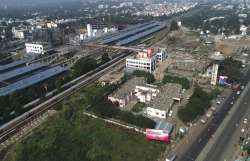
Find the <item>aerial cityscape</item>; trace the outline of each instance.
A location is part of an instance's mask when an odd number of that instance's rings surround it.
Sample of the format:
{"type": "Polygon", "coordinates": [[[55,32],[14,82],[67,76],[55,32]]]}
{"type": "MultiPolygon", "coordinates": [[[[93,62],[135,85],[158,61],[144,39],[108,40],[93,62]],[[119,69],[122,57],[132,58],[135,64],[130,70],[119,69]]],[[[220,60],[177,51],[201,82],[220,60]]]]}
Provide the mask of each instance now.
{"type": "Polygon", "coordinates": [[[250,5],[250,0],[41,0],[0,0],[0,161],[7,161],[250,161],[250,5]]]}

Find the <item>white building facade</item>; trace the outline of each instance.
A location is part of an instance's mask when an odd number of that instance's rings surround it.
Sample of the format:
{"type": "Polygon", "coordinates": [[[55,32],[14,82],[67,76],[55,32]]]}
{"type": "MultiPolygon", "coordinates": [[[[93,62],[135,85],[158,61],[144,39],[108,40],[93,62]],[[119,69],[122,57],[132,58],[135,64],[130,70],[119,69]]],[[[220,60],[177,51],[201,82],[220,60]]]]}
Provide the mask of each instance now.
{"type": "Polygon", "coordinates": [[[157,61],[161,63],[167,59],[167,54],[165,50],[162,50],[156,54],[157,58],[157,61]]]}
{"type": "Polygon", "coordinates": [[[19,39],[24,39],[25,37],[26,34],[27,36],[28,30],[26,29],[17,29],[14,27],[13,26],[12,31],[13,37],[19,39]]]}
{"type": "Polygon", "coordinates": [[[38,44],[26,43],[25,42],[26,52],[27,53],[31,53],[40,54],[44,54],[44,50],[43,45],[38,44]]]}
{"type": "Polygon", "coordinates": [[[150,48],[145,51],[139,52],[138,53],[135,57],[127,58],[126,61],[126,68],[129,70],[141,70],[146,71],[151,73],[152,72],[156,69],[157,65],[158,62],[162,62],[167,58],[167,54],[165,50],[159,50],[155,52],[155,49],[151,48],[150,48]]]}
{"type": "Polygon", "coordinates": [[[150,72],[152,72],[156,69],[157,59],[155,55],[154,57],[150,58],[142,58],[138,59],[128,58],[126,60],[126,68],[136,70],[142,70],[150,72]]]}
{"type": "Polygon", "coordinates": [[[87,35],[88,37],[92,37],[93,29],[91,24],[87,24],[87,35]]]}

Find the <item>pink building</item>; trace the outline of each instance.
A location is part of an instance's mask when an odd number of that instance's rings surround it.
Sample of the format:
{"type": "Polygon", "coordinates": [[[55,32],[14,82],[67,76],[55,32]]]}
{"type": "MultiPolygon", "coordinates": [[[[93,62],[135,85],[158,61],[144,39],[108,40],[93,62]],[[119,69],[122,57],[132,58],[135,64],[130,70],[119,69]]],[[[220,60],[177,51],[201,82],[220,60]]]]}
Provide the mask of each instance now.
{"type": "Polygon", "coordinates": [[[165,121],[166,120],[162,120],[160,121],[159,121],[156,125],[155,129],[146,129],[146,137],[144,137],[148,140],[156,140],[166,142],[170,142],[171,140],[171,134],[174,128],[174,125],[165,121]]]}

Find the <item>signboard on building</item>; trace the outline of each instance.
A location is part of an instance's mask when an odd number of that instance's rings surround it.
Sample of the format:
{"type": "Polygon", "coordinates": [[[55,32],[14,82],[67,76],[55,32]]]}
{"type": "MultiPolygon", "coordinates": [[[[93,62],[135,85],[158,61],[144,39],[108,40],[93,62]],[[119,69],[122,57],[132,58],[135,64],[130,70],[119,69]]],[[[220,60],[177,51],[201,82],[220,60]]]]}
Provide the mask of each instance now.
{"type": "Polygon", "coordinates": [[[170,133],[166,130],[162,130],[150,129],[146,129],[146,139],[151,140],[157,140],[165,142],[170,142],[171,140],[169,134],[170,133]]]}
{"type": "Polygon", "coordinates": [[[44,54],[44,50],[43,45],[37,44],[25,43],[26,51],[26,53],[31,53],[40,54],[44,54]]]}

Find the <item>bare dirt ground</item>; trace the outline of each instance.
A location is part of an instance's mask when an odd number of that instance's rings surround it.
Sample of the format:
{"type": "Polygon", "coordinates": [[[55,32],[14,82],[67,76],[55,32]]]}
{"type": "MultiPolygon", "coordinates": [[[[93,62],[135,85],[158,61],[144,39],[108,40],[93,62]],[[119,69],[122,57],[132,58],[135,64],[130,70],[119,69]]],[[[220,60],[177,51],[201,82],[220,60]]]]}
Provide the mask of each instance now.
{"type": "Polygon", "coordinates": [[[246,47],[250,47],[250,39],[242,39],[240,40],[216,40],[215,46],[216,50],[220,51],[226,56],[234,56],[232,55],[236,52],[238,48],[246,47]]]}

